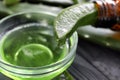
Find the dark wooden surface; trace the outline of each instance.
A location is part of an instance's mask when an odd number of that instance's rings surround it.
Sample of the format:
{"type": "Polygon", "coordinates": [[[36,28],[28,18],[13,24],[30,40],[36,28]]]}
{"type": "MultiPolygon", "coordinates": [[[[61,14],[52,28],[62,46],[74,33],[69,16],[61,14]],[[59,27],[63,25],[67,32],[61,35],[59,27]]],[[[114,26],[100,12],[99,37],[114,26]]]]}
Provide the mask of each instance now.
{"type": "Polygon", "coordinates": [[[79,43],[77,51],[77,54],[73,64],[72,65],[69,69],[69,70],[71,73],[76,79],[77,80],[120,80],[120,51],[115,50],[102,46],[99,45],[89,41],[82,39],[79,38],[79,43]]]}

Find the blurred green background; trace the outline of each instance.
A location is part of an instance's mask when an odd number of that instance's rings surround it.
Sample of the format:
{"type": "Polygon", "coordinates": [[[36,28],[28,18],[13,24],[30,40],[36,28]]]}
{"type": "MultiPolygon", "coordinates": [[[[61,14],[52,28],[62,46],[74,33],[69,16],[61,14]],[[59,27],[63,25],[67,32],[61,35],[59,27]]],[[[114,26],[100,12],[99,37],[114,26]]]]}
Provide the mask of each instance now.
{"type": "Polygon", "coordinates": [[[0,0],[0,19],[8,15],[9,15],[20,12],[29,11],[34,11],[32,10],[37,11],[42,10],[52,12],[56,14],[57,14],[63,9],[70,6],[75,4],[80,3],[86,2],[86,0],[0,0]]]}

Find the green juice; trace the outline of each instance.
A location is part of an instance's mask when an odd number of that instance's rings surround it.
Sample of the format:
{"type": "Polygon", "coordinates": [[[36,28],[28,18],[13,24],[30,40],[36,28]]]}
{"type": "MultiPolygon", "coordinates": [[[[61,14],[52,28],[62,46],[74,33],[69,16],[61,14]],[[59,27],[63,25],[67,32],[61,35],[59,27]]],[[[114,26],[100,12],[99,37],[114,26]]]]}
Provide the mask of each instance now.
{"type": "Polygon", "coordinates": [[[43,66],[54,63],[55,62],[61,59],[67,54],[68,50],[68,45],[57,46],[57,42],[54,35],[53,31],[51,27],[41,26],[40,24],[34,23],[30,23],[32,24],[28,24],[20,26],[19,26],[11,30],[4,34],[4,35],[0,41],[1,46],[0,47],[0,53],[2,53],[2,58],[7,62],[17,66],[30,67],[38,67],[43,66]]]}
{"type": "Polygon", "coordinates": [[[14,80],[51,80],[61,74],[70,66],[73,61],[75,56],[75,52],[77,47],[78,37],[76,32],[70,37],[64,41],[59,40],[57,36],[56,32],[53,25],[54,23],[54,19],[57,17],[54,14],[46,12],[42,12],[38,11],[39,12],[28,12],[20,13],[13,15],[7,17],[2,20],[0,20],[0,69],[1,73],[2,73],[14,80]]]}
{"type": "MultiPolygon", "coordinates": [[[[58,46],[58,43],[53,30],[53,27],[49,26],[43,26],[37,23],[29,23],[24,25],[18,26],[4,33],[0,41],[0,55],[2,59],[3,60],[7,63],[17,66],[25,67],[30,68],[36,67],[35,68],[49,65],[57,62],[64,58],[68,53],[69,51],[69,46],[67,42],[64,44],[60,46],[58,46]]],[[[48,80],[52,77],[56,75],[56,76],[65,70],[71,63],[72,62],[71,60],[69,64],[68,62],[67,65],[58,70],[57,70],[52,73],[52,72],[48,75],[42,78],[38,76],[34,77],[36,78],[30,77],[25,78],[25,76],[21,77],[17,76],[14,76],[14,74],[9,73],[5,71],[3,71],[4,74],[16,80],[48,80]]]]}

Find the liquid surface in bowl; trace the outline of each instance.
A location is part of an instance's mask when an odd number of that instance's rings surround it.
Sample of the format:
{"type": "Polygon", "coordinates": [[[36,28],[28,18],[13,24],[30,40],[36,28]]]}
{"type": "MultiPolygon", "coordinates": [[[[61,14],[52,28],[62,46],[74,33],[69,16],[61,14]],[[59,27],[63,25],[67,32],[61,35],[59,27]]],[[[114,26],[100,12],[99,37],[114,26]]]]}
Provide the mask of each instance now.
{"type": "Polygon", "coordinates": [[[27,24],[19,26],[16,27],[11,30],[7,31],[2,37],[0,41],[0,48],[1,58],[7,62],[14,65],[28,67],[38,67],[48,65],[56,62],[60,60],[66,56],[68,52],[69,48],[67,43],[63,45],[59,46],[57,46],[57,41],[55,37],[54,30],[53,32],[53,27],[49,26],[43,26],[37,23],[31,23],[27,24]]]}

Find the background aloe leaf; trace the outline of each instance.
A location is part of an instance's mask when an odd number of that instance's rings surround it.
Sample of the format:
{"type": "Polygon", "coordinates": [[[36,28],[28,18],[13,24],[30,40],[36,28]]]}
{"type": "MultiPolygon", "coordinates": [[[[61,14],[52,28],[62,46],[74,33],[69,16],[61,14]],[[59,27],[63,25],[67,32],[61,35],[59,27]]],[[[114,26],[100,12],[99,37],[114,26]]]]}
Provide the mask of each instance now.
{"type": "Polygon", "coordinates": [[[2,18],[13,13],[13,12],[6,7],[3,3],[4,2],[0,1],[0,18],[2,18]]]}
{"type": "Polygon", "coordinates": [[[56,15],[62,10],[62,8],[45,5],[39,4],[35,5],[37,4],[22,3],[20,3],[16,5],[10,6],[9,7],[4,5],[2,1],[0,1],[0,19],[8,15],[10,15],[16,13],[30,11],[34,11],[32,10],[37,11],[45,11],[53,13],[56,15]]]}
{"type": "Polygon", "coordinates": [[[50,5],[50,4],[55,5],[58,6],[56,5],[61,6],[59,5],[63,6],[72,5],[73,3],[73,1],[71,0],[26,0],[29,2],[36,3],[40,2],[45,3],[50,5]]]}
{"type": "Polygon", "coordinates": [[[89,40],[100,45],[108,47],[116,50],[120,50],[120,32],[113,31],[109,29],[100,28],[96,28],[90,25],[86,26],[85,26],[77,29],[77,31],[79,35],[79,37],[89,40]]]}
{"type": "Polygon", "coordinates": [[[10,6],[18,3],[19,2],[21,1],[19,0],[3,0],[3,3],[8,6],[10,6]]]}
{"type": "Polygon", "coordinates": [[[71,74],[67,71],[64,72],[60,75],[53,79],[54,80],[74,80],[74,79],[71,74]]]}
{"type": "Polygon", "coordinates": [[[71,0],[75,3],[74,4],[87,2],[89,0],[71,0]]]}
{"type": "Polygon", "coordinates": [[[33,11],[45,11],[49,12],[56,13],[56,14],[60,12],[59,11],[61,10],[61,8],[49,6],[40,4],[36,5],[36,4],[22,3],[15,5],[11,7],[8,8],[15,13],[22,12],[31,11],[35,10],[33,11]]]}

